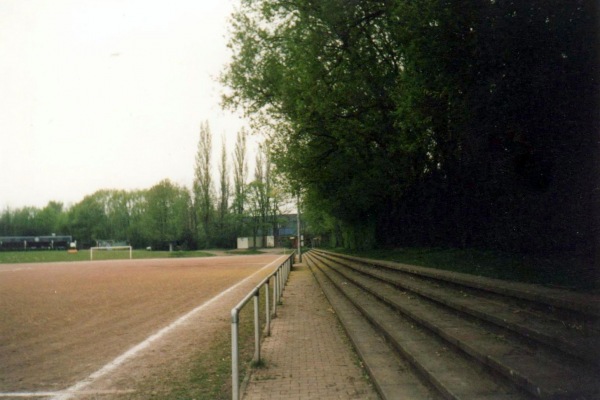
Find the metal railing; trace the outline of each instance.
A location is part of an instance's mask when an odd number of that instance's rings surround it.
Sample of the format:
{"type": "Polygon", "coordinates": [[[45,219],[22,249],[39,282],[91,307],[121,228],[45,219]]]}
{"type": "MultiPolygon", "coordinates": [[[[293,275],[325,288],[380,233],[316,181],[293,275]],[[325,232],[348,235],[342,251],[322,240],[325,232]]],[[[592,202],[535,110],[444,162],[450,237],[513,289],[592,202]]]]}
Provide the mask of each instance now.
{"type": "Polygon", "coordinates": [[[238,305],[231,310],[232,325],[231,323],[232,363],[232,400],[240,400],[239,358],[239,314],[243,307],[252,299],[254,303],[254,328],[255,350],[253,358],[253,362],[260,362],[261,358],[260,353],[260,334],[259,301],[260,291],[263,286],[265,289],[265,330],[266,336],[270,336],[270,329],[271,317],[276,315],[277,305],[281,298],[282,293],[293,263],[295,252],[292,252],[277,268],[277,269],[264,279],[238,303],[238,305]],[[269,298],[269,283],[273,278],[273,305],[271,310],[269,298]]]}

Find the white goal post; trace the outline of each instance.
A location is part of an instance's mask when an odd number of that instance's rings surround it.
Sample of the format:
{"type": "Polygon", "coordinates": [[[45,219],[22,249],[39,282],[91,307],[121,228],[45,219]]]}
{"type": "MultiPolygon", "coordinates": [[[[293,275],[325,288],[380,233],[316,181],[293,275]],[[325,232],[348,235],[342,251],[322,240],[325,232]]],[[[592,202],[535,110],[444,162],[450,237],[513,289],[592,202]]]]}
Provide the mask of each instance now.
{"type": "Polygon", "coordinates": [[[125,250],[128,249],[129,251],[129,259],[132,259],[132,246],[98,246],[96,247],[90,247],[90,260],[94,260],[93,259],[94,250],[99,251],[125,250]]]}

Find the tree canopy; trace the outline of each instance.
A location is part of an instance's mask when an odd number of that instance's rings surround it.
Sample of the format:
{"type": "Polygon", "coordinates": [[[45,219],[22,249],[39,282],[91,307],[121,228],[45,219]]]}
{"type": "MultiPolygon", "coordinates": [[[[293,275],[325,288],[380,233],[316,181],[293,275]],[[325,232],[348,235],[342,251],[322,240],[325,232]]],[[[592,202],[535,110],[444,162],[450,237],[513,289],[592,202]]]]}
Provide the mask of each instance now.
{"type": "Polygon", "coordinates": [[[230,169],[225,143],[222,147],[217,179],[212,178],[212,137],[208,121],[204,121],[200,127],[196,160],[194,167],[195,177],[190,189],[165,178],[149,189],[128,191],[124,190],[103,189],[86,196],[76,204],[66,207],[62,203],[51,201],[45,208],[27,207],[0,210],[0,236],[40,236],[53,234],[70,235],[77,241],[79,248],[87,248],[102,240],[124,241],[137,248],[168,249],[172,247],[182,249],[235,248],[237,236],[278,236],[281,215],[289,197],[287,184],[273,172],[267,142],[258,149],[254,176],[248,176],[246,137],[247,133],[245,129],[240,130],[234,153],[234,169],[230,169]],[[229,190],[233,172],[234,191],[229,190]]]}
{"type": "Polygon", "coordinates": [[[569,252],[590,254],[598,238],[598,57],[598,2],[586,0],[534,1],[360,0],[244,0],[233,17],[230,45],[234,57],[222,79],[229,89],[223,104],[242,109],[269,135],[276,167],[305,192],[305,204],[315,221],[327,221],[328,232],[349,247],[414,244],[488,247],[528,252],[569,252]]]}

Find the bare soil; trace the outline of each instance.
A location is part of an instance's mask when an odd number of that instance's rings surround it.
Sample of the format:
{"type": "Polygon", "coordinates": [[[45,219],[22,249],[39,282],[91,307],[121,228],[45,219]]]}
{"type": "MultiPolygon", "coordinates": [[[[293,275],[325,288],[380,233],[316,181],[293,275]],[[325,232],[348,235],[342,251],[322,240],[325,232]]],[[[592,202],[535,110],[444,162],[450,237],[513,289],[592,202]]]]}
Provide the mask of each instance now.
{"type": "Polygon", "coordinates": [[[229,310],[273,268],[267,268],[221,298],[203,308],[201,312],[155,342],[110,373],[94,377],[89,376],[161,329],[279,257],[275,255],[259,255],[187,259],[139,260],[13,265],[0,265],[0,393],[60,391],[85,381],[75,398],[110,398],[122,395],[144,398],[161,391],[165,376],[185,368],[191,356],[218,339],[229,335],[229,310]]]}

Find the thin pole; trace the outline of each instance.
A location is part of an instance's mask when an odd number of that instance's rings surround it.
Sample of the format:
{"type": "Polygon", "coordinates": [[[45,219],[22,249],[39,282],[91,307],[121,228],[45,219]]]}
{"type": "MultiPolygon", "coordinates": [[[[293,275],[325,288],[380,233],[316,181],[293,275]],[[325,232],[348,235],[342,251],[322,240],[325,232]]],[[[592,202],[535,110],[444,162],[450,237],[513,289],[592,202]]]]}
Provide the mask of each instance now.
{"type": "Polygon", "coordinates": [[[259,292],[258,290],[254,297],[254,317],[255,339],[255,355],[254,357],[256,362],[260,362],[260,332],[259,309],[259,292]]]}
{"type": "Polygon", "coordinates": [[[282,269],[280,269],[278,276],[279,282],[278,301],[281,299],[285,284],[284,275],[284,270],[282,269]]]}
{"type": "Polygon", "coordinates": [[[267,326],[266,332],[266,336],[270,336],[271,335],[270,326],[270,318],[271,320],[270,314],[269,293],[269,282],[268,280],[265,284],[265,294],[266,314],[266,328],[267,326]]]}
{"type": "Polygon", "coordinates": [[[276,317],[277,313],[277,303],[278,299],[279,283],[278,278],[279,280],[279,269],[278,269],[273,277],[273,286],[274,284],[273,291],[273,316],[276,317]]]}
{"type": "Polygon", "coordinates": [[[301,238],[301,234],[300,229],[301,224],[300,223],[300,196],[298,192],[297,199],[297,243],[298,257],[299,263],[302,263],[301,238]]]}
{"type": "Polygon", "coordinates": [[[232,312],[231,338],[232,344],[232,400],[239,400],[240,396],[239,383],[239,359],[238,336],[238,318],[237,309],[232,312]]]}

